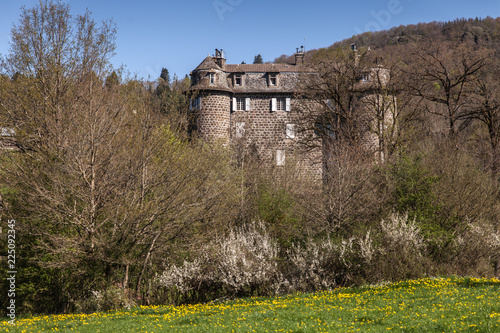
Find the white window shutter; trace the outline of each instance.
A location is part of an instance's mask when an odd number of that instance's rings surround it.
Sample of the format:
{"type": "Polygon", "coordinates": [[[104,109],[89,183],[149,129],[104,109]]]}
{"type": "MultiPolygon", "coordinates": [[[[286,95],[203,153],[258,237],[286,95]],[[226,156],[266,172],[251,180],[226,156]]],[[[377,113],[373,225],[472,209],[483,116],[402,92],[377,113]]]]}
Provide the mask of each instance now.
{"type": "Polygon", "coordinates": [[[290,98],[286,98],[286,106],[285,111],[290,111],[291,109],[291,100],[290,98]]]}
{"type": "Polygon", "coordinates": [[[272,98],[271,103],[271,111],[273,111],[273,112],[277,111],[277,100],[276,98],[272,98]]]}
{"type": "Polygon", "coordinates": [[[232,107],[232,111],[236,111],[237,109],[237,100],[234,96],[233,98],[232,107]]]}
{"type": "Polygon", "coordinates": [[[246,98],[245,101],[245,111],[249,111],[250,109],[250,98],[246,98]]]}
{"type": "Polygon", "coordinates": [[[276,164],[277,166],[281,166],[285,165],[285,150],[277,150],[276,153],[276,164]]]}

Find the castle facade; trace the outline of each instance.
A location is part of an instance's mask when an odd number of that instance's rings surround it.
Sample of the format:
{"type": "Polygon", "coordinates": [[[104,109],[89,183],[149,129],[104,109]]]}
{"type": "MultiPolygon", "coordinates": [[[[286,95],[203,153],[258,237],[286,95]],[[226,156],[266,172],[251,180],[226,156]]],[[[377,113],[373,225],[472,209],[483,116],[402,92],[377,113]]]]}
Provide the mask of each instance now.
{"type": "Polygon", "coordinates": [[[195,113],[194,126],[199,136],[206,141],[211,142],[217,141],[233,146],[242,158],[250,154],[264,166],[283,166],[289,163],[297,163],[301,169],[321,180],[322,160],[320,150],[303,152],[298,143],[300,134],[298,130],[298,101],[294,97],[299,76],[313,72],[309,68],[302,65],[304,54],[302,49],[295,54],[295,64],[227,64],[222,50],[216,50],[215,55],[206,57],[191,73],[191,110],[195,113]]]}
{"type": "MultiPolygon", "coordinates": [[[[214,55],[208,56],[191,72],[190,107],[194,116],[192,122],[193,127],[201,138],[208,142],[220,142],[226,145],[230,145],[242,160],[249,156],[266,167],[272,166],[281,167],[292,163],[313,179],[322,180],[326,162],[325,157],[329,155],[323,143],[319,141],[315,148],[307,147],[301,144],[301,136],[306,134],[298,127],[302,120],[300,111],[308,101],[296,99],[299,79],[305,75],[314,80],[315,70],[303,64],[305,54],[303,49],[297,49],[294,64],[227,64],[222,50],[216,50],[214,55]]],[[[379,88],[385,84],[389,77],[389,71],[380,67],[368,68],[360,72],[359,82],[355,86],[359,107],[358,117],[366,119],[366,125],[361,136],[365,148],[376,153],[378,159],[383,160],[383,152],[380,146],[381,140],[390,125],[396,102],[387,103],[387,97],[381,96],[379,88]],[[381,110],[382,103],[385,109],[381,110]]],[[[310,101],[309,106],[317,107],[318,101],[310,101]]],[[[319,102],[328,108],[328,101],[319,102]]]]}

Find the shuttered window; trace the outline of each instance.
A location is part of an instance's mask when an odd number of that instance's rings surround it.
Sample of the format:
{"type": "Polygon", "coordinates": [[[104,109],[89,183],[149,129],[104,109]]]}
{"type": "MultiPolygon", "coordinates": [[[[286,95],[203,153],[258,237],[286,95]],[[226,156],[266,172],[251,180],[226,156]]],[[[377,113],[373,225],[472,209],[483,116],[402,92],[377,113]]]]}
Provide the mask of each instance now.
{"type": "Polygon", "coordinates": [[[236,122],[236,129],[235,127],[236,133],[235,131],[236,138],[242,138],[244,136],[245,132],[245,123],[243,122],[236,122]]]}
{"type": "Polygon", "coordinates": [[[289,98],[272,98],[271,101],[271,111],[290,111],[291,109],[291,99],[289,98]]]}
{"type": "Polygon", "coordinates": [[[295,138],[295,124],[286,124],[286,138],[292,139],[295,138]]]}

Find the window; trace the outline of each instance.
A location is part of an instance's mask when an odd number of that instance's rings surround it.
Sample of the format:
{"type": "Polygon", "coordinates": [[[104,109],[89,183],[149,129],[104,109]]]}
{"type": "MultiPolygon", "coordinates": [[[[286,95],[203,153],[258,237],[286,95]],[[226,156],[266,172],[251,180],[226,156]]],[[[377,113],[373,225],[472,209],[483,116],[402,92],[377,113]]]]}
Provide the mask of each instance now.
{"type": "Polygon", "coordinates": [[[277,150],[276,153],[276,164],[277,166],[281,166],[285,165],[285,150],[277,150]]]}
{"type": "Polygon", "coordinates": [[[245,123],[243,122],[236,122],[236,129],[235,127],[236,133],[236,138],[242,138],[244,136],[245,132],[245,123]]]}
{"type": "Polygon", "coordinates": [[[269,79],[269,86],[277,86],[277,74],[270,74],[268,75],[269,79]]]}
{"type": "Polygon", "coordinates": [[[284,111],[285,109],[286,102],[284,98],[277,98],[277,111],[284,111]]]}
{"type": "Polygon", "coordinates": [[[369,82],[370,80],[370,74],[368,73],[362,73],[361,76],[361,82],[369,82]]]}
{"type": "Polygon", "coordinates": [[[295,138],[295,124],[286,124],[286,138],[291,139],[295,138]]]}
{"type": "Polygon", "coordinates": [[[237,86],[242,86],[242,75],[240,74],[236,74],[234,78],[234,85],[237,86]]]}
{"type": "Polygon", "coordinates": [[[209,81],[210,85],[214,85],[215,83],[215,73],[209,73],[209,81]]]}
{"type": "Polygon", "coordinates": [[[201,106],[201,97],[197,97],[190,100],[190,110],[198,110],[201,106]]]}
{"type": "Polygon", "coordinates": [[[290,107],[291,99],[289,98],[272,98],[271,103],[271,111],[290,111],[290,107]]]}
{"type": "Polygon", "coordinates": [[[236,100],[237,102],[237,106],[236,110],[239,111],[244,111],[245,109],[245,99],[243,98],[237,98],[236,100]]]}
{"type": "Polygon", "coordinates": [[[249,111],[250,109],[250,98],[239,98],[233,97],[233,100],[232,111],[249,111]]]}

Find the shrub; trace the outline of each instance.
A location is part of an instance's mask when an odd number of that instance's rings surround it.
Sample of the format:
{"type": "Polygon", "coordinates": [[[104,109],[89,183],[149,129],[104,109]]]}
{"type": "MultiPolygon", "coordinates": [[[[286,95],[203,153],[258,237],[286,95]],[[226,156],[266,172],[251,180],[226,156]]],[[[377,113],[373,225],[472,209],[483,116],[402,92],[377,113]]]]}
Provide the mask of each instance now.
{"type": "Polygon", "coordinates": [[[290,282],[290,289],[294,290],[307,291],[327,289],[331,289],[341,285],[345,285],[356,284],[364,275],[360,273],[365,269],[365,265],[371,263],[375,250],[369,230],[364,237],[352,237],[347,240],[341,238],[335,242],[329,237],[325,240],[315,241],[310,238],[304,246],[295,246],[286,253],[291,267],[287,276],[290,282]]]}
{"type": "Polygon", "coordinates": [[[380,228],[379,243],[377,246],[377,256],[367,273],[371,278],[372,282],[377,282],[383,280],[387,280],[396,281],[404,279],[415,278],[427,275],[430,262],[426,255],[426,243],[421,231],[414,219],[410,221],[408,214],[402,215],[393,212],[389,218],[380,222],[380,228]]]}
{"type": "Polygon", "coordinates": [[[468,275],[476,275],[487,276],[492,274],[491,264],[495,265],[495,270],[494,274],[498,275],[498,260],[500,260],[500,232],[495,229],[492,225],[482,221],[475,222],[468,221],[466,231],[457,237],[454,242],[454,257],[453,264],[454,268],[459,274],[468,275]]]}
{"type": "Polygon", "coordinates": [[[252,224],[231,230],[228,235],[200,249],[199,257],[190,262],[185,261],[181,266],[171,265],[157,279],[157,285],[179,292],[185,301],[192,301],[201,297],[195,292],[190,294],[191,291],[200,291],[204,289],[212,290],[212,297],[221,296],[238,296],[255,294],[268,294],[277,289],[281,282],[277,261],[278,253],[278,247],[275,240],[270,237],[262,223],[252,223],[252,224]]]}

